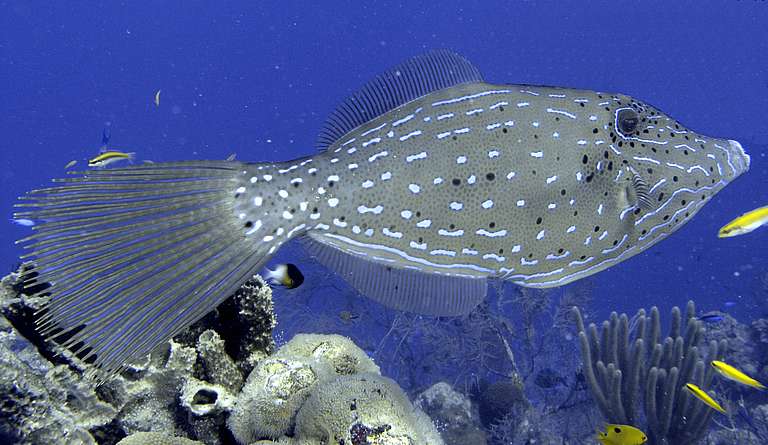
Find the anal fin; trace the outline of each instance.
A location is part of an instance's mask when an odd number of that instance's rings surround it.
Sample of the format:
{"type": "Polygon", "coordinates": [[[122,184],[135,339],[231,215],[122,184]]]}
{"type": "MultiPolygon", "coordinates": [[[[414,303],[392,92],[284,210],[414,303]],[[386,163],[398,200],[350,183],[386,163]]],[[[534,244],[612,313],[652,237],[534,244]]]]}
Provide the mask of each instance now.
{"type": "Polygon", "coordinates": [[[394,263],[388,264],[343,251],[336,246],[323,242],[322,236],[313,237],[309,236],[302,238],[303,244],[311,256],[319,262],[337,273],[352,287],[364,295],[388,307],[399,310],[433,316],[457,316],[466,314],[483,301],[487,293],[487,279],[483,277],[462,277],[423,272],[419,270],[406,268],[394,263]]]}

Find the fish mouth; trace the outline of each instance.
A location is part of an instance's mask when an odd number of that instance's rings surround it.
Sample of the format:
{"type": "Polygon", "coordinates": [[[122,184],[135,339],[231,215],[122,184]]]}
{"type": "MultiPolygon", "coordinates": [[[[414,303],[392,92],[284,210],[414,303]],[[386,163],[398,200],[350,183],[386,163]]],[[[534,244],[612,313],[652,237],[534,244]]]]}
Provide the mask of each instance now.
{"type": "Polygon", "coordinates": [[[740,143],[734,140],[728,140],[729,145],[728,154],[729,159],[734,168],[734,177],[748,171],[750,164],[751,158],[745,151],[740,143]]]}

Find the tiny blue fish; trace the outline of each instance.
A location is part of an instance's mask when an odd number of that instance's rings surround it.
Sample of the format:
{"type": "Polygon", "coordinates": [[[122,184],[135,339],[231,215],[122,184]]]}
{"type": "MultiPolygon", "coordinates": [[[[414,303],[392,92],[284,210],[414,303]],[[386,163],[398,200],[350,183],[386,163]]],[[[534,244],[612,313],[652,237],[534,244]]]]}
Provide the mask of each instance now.
{"type": "Polygon", "coordinates": [[[33,220],[29,219],[22,218],[16,219],[10,218],[12,219],[9,219],[11,222],[16,224],[22,226],[30,227],[35,225],[35,223],[33,220]]]}
{"type": "Polygon", "coordinates": [[[737,305],[737,302],[733,301],[727,301],[723,303],[723,306],[727,308],[733,307],[733,306],[737,305]]]}
{"type": "Polygon", "coordinates": [[[708,323],[717,323],[723,321],[724,317],[722,315],[715,313],[707,313],[709,314],[704,314],[696,318],[699,320],[708,323]]]}

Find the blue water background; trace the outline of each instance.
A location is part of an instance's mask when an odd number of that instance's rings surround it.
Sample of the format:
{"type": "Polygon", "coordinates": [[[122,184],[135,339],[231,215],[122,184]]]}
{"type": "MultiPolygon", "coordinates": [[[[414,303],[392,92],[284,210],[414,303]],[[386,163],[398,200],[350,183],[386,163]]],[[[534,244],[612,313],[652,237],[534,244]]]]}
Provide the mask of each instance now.
{"type": "MultiPolygon", "coordinates": [[[[31,231],[8,222],[16,197],[63,174],[65,164],[76,158],[81,166],[98,151],[103,127],[110,127],[112,147],[137,153],[139,160],[223,159],[235,152],[239,160],[268,161],[285,160],[313,153],[316,134],[332,108],[374,75],[408,57],[435,48],[449,48],[468,56],[490,81],[555,85],[627,93],[649,102],[703,134],[740,140],[752,157],[751,171],[724,189],[684,228],[648,251],[597,275],[593,281],[596,316],[657,305],[665,309],[694,298],[702,310],[723,309],[725,301],[737,303],[725,309],[745,322],[768,313],[760,281],[767,271],[768,229],[724,241],[715,237],[719,227],[740,213],[768,203],[768,25],[768,3],[762,1],[538,2],[447,2],[261,2],[239,1],[55,2],[1,1],[0,8],[0,263],[6,272],[13,268],[22,249],[12,243],[31,231]],[[153,95],[162,88],[161,106],[154,106],[153,95]]],[[[349,289],[338,283],[326,285],[324,269],[307,260],[296,246],[288,246],[274,260],[297,262],[311,279],[305,287],[313,291],[312,311],[337,311],[348,303],[349,289]]],[[[302,324],[281,319],[283,329],[302,330],[302,324]]],[[[278,291],[276,300],[301,297],[278,291]]],[[[353,320],[365,327],[364,317],[353,320]]]]}

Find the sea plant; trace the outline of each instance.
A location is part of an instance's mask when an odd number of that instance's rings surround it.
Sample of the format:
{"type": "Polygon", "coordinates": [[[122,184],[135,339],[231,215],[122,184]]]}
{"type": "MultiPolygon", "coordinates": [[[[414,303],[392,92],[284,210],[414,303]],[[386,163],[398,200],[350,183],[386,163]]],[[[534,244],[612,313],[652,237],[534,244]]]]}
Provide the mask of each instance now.
{"type": "Polygon", "coordinates": [[[688,301],[684,317],[678,307],[672,308],[669,334],[662,338],[659,310],[653,306],[648,316],[643,308],[631,319],[625,314],[612,313],[609,319],[603,322],[600,331],[593,322],[586,328],[579,308],[573,308],[579,336],[584,372],[594,399],[607,422],[635,425],[647,431],[649,445],[687,445],[697,443],[705,434],[714,411],[683,388],[689,381],[708,391],[713,379],[713,368],[707,365],[711,360],[722,359],[727,346],[725,341],[709,343],[706,356],[700,348],[703,331],[702,321],[697,320],[694,302],[688,301]],[[642,414],[637,408],[642,406],[642,414]]]}

